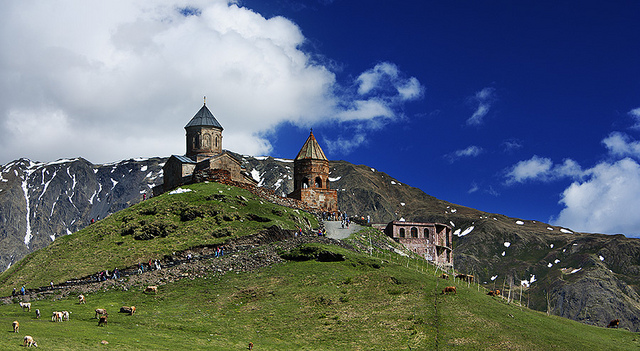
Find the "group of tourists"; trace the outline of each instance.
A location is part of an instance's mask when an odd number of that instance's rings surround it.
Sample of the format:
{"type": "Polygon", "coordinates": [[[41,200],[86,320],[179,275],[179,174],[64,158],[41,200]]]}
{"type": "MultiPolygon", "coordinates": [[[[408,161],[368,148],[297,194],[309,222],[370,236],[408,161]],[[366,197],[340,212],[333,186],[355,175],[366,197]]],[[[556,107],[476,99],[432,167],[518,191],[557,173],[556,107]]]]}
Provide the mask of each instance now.
{"type": "Polygon", "coordinates": [[[224,254],[224,246],[220,245],[222,246],[218,246],[215,251],[215,257],[222,257],[224,254]]]}
{"type": "Polygon", "coordinates": [[[12,293],[12,296],[18,296],[18,294],[23,295],[24,296],[26,292],[25,286],[23,285],[20,290],[19,293],[18,292],[14,286],[12,293]]]}
{"type": "Polygon", "coordinates": [[[102,271],[97,274],[97,280],[100,281],[105,281],[109,279],[119,279],[120,277],[120,272],[117,267],[112,271],[111,275],[108,270],[106,270],[102,271]]]}

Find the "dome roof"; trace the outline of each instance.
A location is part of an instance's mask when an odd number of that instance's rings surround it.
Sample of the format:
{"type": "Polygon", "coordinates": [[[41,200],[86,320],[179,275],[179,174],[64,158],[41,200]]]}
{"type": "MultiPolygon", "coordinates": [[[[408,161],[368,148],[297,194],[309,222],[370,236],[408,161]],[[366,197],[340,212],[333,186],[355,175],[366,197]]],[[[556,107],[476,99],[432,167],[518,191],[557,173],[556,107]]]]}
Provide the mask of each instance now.
{"type": "Polygon", "coordinates": [[[224,129],[219,122],[218,122],[214,116],[206,106],[206,102],[202,107],[194,116],[185,127],[186,128],[200,126],[208,126],[218,128],[222,130],[224,129]]]}

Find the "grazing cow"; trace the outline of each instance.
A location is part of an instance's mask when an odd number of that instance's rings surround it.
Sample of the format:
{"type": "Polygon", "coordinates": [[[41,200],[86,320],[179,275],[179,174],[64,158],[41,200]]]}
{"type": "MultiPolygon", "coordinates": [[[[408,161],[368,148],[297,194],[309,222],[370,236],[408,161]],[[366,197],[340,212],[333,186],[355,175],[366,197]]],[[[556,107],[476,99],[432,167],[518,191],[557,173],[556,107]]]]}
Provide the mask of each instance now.
{"type": "Polygon", "coordinates": [[[98,315],[106,315],[107,313],[106,309],[95,309],[95,314],[94,318],[98,318],[98,315]]]}
{"type": "Polygon", "coordinates": [[[12,324],[14,333],[19,333],[19,323],[18,321],[14,321],[12,324]]]}
{"type": "Polygon", "coordinates": [[[79,304],[84,304],[86,303],[85,296],[81,294],[81,295],[78,296],[79,302],[79,304]]]}
{"type": "Polygon", "coordinates": [[[251,342],[249,342],[248,346],[248,350],[252,350],[253,348],[253,343],[251,342]]]}
{"type": "Polygon", "coordinates": [[[30,313],[31,306],[31,303],[29,303],[19,302],[20,307],[22,307],[23,312],[26,308],[30,313]]]}
{"type": "Polygon", "coordinates": [[[467,282],[472,283],[473,283],[474,279],[474,276],[469,274],[457,274],[456,277],[458,279],[460,279],[467,282]]]}
{"type": "Polygon", "coordinates": [[[108,314],[105,313],[104,315],[100,316],[98,324],[98,326],[104,325],[105,327],[107,324],[107,320],[108,314]]]}
{"type": "Polygon", "coordinates": [[[443,273],[440,277],[443,279],[448,279],[449,277],[449,275],[445,273],[443,273]]]}
{"type": "Polygon", "coordinates": [[[130,306],[132,307],[126,306],[122,306],[119,312],[122,313],[127,313],[131,315],[133,315],[134,314],[136,310],[135,306],[130,306]]]}
{"type": "Polygon", "coordinates": [[[70,313],[71,312],[65,311],[60,312],[62,313],[62,317],[63,321],[69,321],[69,317],[70,313]]]}
{"type": "Polygon", "coordinates": [[[145,293],[149,293],[154,292],[152,293],[157,294],[157,286],[148,286],[144,291],[145,293]]]}
{"type": "Polygon", "coordinates": [[[52,321],[55,322],[61,322],[63,319],[63,313],[61,312],[56,311],[52,312],[52,321]]]}
{"type": "Polygon", "coordinates": [[[23,347],[24,346],[29,347],[34,346],[37,348],[38,346],[35,340],[30,336],[28,335],[24,337],[23,347]]]}
{"type": "Polygon", "coordinates": [[[618,319],[613,319],[615,320],[611,320],[607,327],[608,328],[618,328],[619,326],[620,320],[618,319]]]}
{"type": "Polygon", "coordinates": [[[457,294],[456,287],[454,286],[448,286],[443,289],[442,294],[451,293],[457,294]]]}
{"type": "Polygon", "coordinates": [[[496,289],[495,291],[489,291],[487,294],[487,295],[492,296],[500,296],[500,290],[496,289]]]}
{"type": "Polygon", "coordinates": [[[41,316],[40,310],[38,309],[35,310],[36,316],[36,317],[38,320],[41,316]]]}

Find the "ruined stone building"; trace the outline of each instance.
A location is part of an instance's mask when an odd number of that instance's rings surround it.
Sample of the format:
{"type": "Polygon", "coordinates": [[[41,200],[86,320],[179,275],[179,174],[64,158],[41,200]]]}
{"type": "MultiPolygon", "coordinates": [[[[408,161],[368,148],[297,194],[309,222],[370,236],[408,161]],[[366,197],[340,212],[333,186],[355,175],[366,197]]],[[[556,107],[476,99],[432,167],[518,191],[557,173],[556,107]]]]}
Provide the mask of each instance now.
{"type": "Polygon", "coordinates": [[[172,155],[163,167],[164,184],[154,188],[154,195],[167,191],[181,185],[200,181],[226,179],[242,183],[258,184],[246,171],[239,160],[230,153],[222,149],[222,134],[223,128],[207,107],[205,102],[202,107],[194,116],[185,127],[186,133],[186,152],[185,156],[172,155]]]}
{"type": "Polygon", "coordinates": [[[337,203],[337,191],[330,189],[329,182],[329,162],[317,141],[312,131],[294,161],[294,190],[287,197],[303,201],[313,208],[329,212],[333,212],[338,210],[337,203]]]}
{"type": "Polygon", "coordinates": [[[402,244],[408,249],[418,254],[426,259],[438,265],[447,266],[453,266],[452,237],[452,230],[449,225],[437,223],[425,223],[398,221],[393,221],[388,224],[384,230],[385,234],[390,237],[395,241],[402,244]]]}

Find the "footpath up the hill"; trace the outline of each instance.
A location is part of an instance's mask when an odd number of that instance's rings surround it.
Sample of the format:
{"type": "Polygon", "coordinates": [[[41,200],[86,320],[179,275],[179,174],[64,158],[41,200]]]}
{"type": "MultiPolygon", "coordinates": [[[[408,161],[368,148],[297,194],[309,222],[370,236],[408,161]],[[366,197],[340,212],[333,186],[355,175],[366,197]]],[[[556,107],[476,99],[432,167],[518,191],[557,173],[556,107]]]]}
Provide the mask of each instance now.
{"type": "Polygon", "coordinates": [[[340,221],[324,221],[324,226],[326,230],[326,236],[330,238],[339,240],[348,238],[352,233],[357,232],[363,229],[363,227],[352,222],[348,227],[342,225],[340,221]]]}

